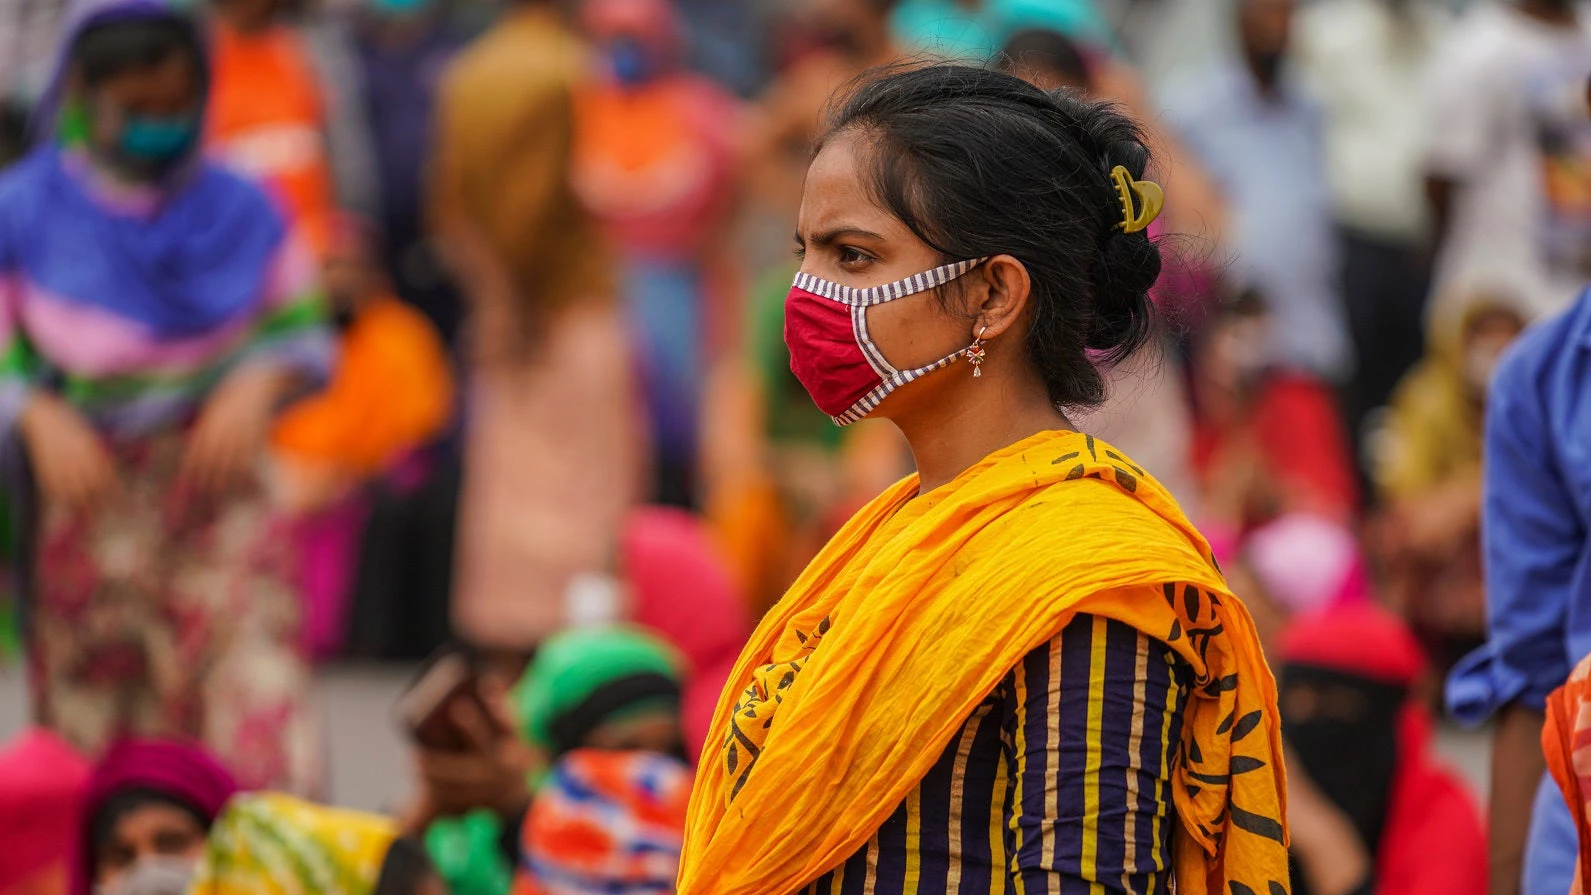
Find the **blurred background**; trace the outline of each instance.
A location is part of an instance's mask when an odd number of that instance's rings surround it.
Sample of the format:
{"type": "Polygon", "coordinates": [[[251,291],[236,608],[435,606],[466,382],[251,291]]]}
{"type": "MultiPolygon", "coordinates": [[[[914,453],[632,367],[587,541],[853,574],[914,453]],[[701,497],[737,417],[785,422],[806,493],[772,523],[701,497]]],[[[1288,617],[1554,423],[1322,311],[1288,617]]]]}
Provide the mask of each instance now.
{"type": "MultiPolygon", "coordinates": [[[[321,357],[252,392],[235,357],[218,362],[159,425],[126,421],[177,374],[153,347],[199,337],[127,306],[72,294],[71,261],[109,253],[93,214],[0,188],[0,244],[10,356],[0,371],[0,419],[11,426],[7,584],[0,624],[0,742],[41,724],[90,757],[120,735],[187,727],[245,779],[364,809],[398,812],[439,786],[399,718],[399,700],[427,656],[456,649],[511,682],[551,636],[618,623],[641,624],[679,656],[679,717],[693,753],[742,638],[846,516],[910,468],[903,441],[884,423],[834,428],[789,374],[781,323],[802,177],[830,95],[871,66],[952,57],[1125,106],[1149,132],[1168,203],[1158,231],[1171,260],[1155,295],[1164,325],[1153,345],[1112,372],[1110,402],[1078,423],[1121,446],[1172,489],[1208,537],[1272,646],[1298,617],[1365,601],[1389,608],[1421,647],[1423,669],[1398,685],[1438,717],[1442,674],[1485,634],[1479,538],[1481,429],[1491,369],[1531,321],[1566,307],[1591,275],[1591,21],[1566,0],[185,0],[207,55],[197,134],[170,142],[257,185],[282,223],[281,245],[261,275],[288,311],[257,325],[273,357],[321,357]],[[252,493],[195,523],[165,503],[209,472],[215,494],[252,493]],[[75,530],[54,506],[85,507],[116,523],[75,530]],[[45,248],[34,231],[82,234],[45,248]]],[[[68,0],[0,0],[0,160],[25,179],[40,146],[96,145],[98,101],[116,89],[125,108],[160,102],[116,79],[164,46],[84,48],[68,0]]],[[[253,231],[210,206],[158,237],[237,276],[253,231]]],[[[1486,790],[1487,739],[1441,723],[1435,747],[1479,794],[1486,790]]],[[[103,202],[141,201],[112,186],[103,202]]],[[[166,168],[139,189],[166,189],[166,168]]]]}

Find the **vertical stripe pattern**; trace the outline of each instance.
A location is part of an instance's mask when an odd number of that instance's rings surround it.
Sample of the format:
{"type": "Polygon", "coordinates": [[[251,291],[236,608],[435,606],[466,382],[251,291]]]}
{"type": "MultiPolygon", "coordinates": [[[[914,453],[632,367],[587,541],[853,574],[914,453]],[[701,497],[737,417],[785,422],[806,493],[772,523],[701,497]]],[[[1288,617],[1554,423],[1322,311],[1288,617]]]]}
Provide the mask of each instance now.
{"type": "Polygon", "coordinates": [[[803,891],[815,895],[945,895],[1006,893],[1167,895],[1170,891],[1170,833],[1174,824],[1169,772],[1181,730],[1189,670],[1162,644],[1121,623],[1087,615],[1077,617],[1059,636],[1029,653],[967,721],[930,772],[861,851],[803,891]]]}

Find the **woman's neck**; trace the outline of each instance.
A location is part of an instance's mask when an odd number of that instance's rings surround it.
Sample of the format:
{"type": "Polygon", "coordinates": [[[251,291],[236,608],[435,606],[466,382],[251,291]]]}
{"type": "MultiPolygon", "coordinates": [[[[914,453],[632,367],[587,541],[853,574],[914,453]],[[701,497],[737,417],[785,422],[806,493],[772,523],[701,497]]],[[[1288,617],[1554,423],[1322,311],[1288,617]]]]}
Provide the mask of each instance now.
{"type": "Polygon", "coordinates": [[[961,390],[947,408],[942,406],[895,422],[908,440],[920,478],[919,493],[926,493],[952,481],[964,471],[993,453],[1041,432],[1073,427],[1065,415],[1050,403],[1042,381],[1017,383],[986,380],[975,387],[961,390]]]}

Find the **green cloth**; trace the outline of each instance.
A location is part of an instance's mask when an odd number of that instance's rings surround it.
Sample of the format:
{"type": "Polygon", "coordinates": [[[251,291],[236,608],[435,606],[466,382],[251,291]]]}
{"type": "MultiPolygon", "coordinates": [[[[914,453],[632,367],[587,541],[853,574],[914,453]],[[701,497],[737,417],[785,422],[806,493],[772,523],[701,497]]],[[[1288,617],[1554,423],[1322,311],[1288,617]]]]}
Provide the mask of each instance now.
{"type": "Polygon", "coordinates": [[[599,626],[570,629],[547,639],[537,651],[529,667],[510,694],[523,736],[532,743],[547,749],[553,746],[552,727],[556,720],[578,707],[602,685],[637,674],[655,673],[680,681],[680,662],[671,648],[659,638],[633,626],[599,626]]]}
{"type": "Polygon", "coordinates": [[[452,895],[506,895],[511,889],[514,867],[504,858],[499,844],[503,831],[501,819],[484,808],[458,818],[445,818],[434,821],[426,831],[424,838],[426,849],[439,875],[445,880],[452,895]]]}

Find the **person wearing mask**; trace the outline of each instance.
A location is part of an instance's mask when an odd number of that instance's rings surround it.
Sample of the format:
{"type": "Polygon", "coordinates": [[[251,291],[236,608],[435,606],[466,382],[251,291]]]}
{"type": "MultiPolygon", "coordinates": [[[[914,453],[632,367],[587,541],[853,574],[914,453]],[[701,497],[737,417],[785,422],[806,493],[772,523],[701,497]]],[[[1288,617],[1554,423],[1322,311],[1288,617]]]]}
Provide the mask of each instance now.
{"type": "Polygon", "coordinates": [[[576,92],[573,179],[580,198],[606,229],[622,260],[624,299],[636,337],[652,438],[653,502],[688,507],[697,504],[699,430],[705,377],[734,327],[732,246],[727,230],[735,199],[740,103],[711,81],[683,70],[680,25],[667,0],[586,0],[580,11],[585,35],[598,48],[600,74],[576,92]]]}
{"type": "Polygon", "coordinates": [[[454,345],[464,312],[456,286],[446,277],[426,232],[423,211],[425,172],[432,158],[435,109],[442,75],[465,41],[452,25],[446,10],[435,0],[365,0],[348,30],[356,71],[356,113],[372,147],[376,194],[371,216],[378,223],[375,260],[390,275],[395,296],[426,314],[448,345],[454,345]]]}
{"type": "Polygon", "coordinates": [[[1131,355],[1147,338],[1160,250],[1144,231],[1160,210],[1164,192],[1144,178],[1152,159],[1135,124],[1108,105],[1044,91],[1002,72],[942,63],[893,69],[863,83],[838,106],[809,171],[796,232],[803,265],[787,295],[786,328],[793,368],[819,407],[841,425],[872,416],[891,421],[909,442],[918,470],[852,516],[755,630],[724,688],[694,785],[678,884],[680,895],[827,892],[873,883],[880,889],[1090,888],[1104,884],[1155,892],[1276,892],[1287,880],[1279,717],[1251,618],[1219,574],[1205,542],[1152,475],[1106,443],[1077,431],[1066,414],[1104,399],[1103,365],[1131,355]]]}
{"type": "Polygon", "coordinates": [[[1357,364],[1344,395],[1345,413],[1354,443],[1363,441],[1365,417],[1388,401],[1397,382],[1421,358],[1427,294],[1430,286],[1430,214],[1424,195],[1423,154],[1426,138],[1420,119],[1424,75],[1449,23],[1446,10],[1432,0],[1331,0],[1302,9],[1296,28],[1298,67],[1313,96],[1320,102],[1325,121],[1325,157],[1340,250],[1342,293],[1357,364]]]}
{"type": "Polygon", "coordinates": [[[341,333],[338,361],[326,388],[286,410],[271,434],[273,485],[279,504],[295,516],[305,613],[304,640],[317,658],[337,654],[344,644],[349,603],[369,507],[363,487],[399,470],[442,433],[451,418],[454,404],[452,368],[439,334],[425,315],[391,295],[390,283],[377,266],[373,236],[361,221],[340,217],[330,237],[324,272],[333,319],[341,333]]]}
{"type": "MultiPolygon", "coordinates": [[[[494,677],[483,678],[480,704],[459,700],[453,718],[467,745],[462,753],[420,749],[421,796],[408,818],[408,829],[421,830],[441,872],[455,890],[480,895],[505,892],[530,838],[526,820],[547,785],[558,791],[587,767],[606,764],[602,758],[575,758],[572,768],[559,769],[564,759],[592,752],[620,755],[645,754],[668,758],[687,777],[681,710],[682,684],[687,665],[659,636],[637,627],[603,625],[566,631],[547,639],[517,683],[505,692],[494,677]]],[[[546,843],[538,832],[535,849],[546,843]]],[[[614,759],[621,766],[629,766],[629,759],[614,759]]]]}
{"type": "Polygon", "coordinates": [[[1591,118],[1585,100],[1585,86],[1591,75],[1591,28],[1574,0],[1511,0],[1472,6],[1439,48],[1432,63],[1421,131],[1425,136],[1424,166],[1437,239],[1436,299],[1452,298],[1474,288],[1508,291],[1528,302],[1533,316],[1566,308],[1591,276],[1591,118]]]}
{"type": "Polygon", "coordinates": [[[22,503],[26,616],[35,717],[93,757],[121,732],[202,738],[248,784],[311,789],[316,783],[314,726],[307,708],[309,675],[298,646],[299,608],[276,512],[256,472],[274,418],[284,402],[324,378],[333,356],[313,257],[291,234],[258,188],[198,156],[210,77],[193,22],[157,0],[92,0],[70,28],[54,89],[37,119],[37,148],[0,179],[0,281],[5,291],[4,360],[0,365],[0,427],[29,461],[10,478],[22,503]]]}
{"type": "Polygon", "coordinates": [[[1180,80],[1165,98],[1167,117],[1190,151],[1224,191],[1230,218],[1222,236],[1222,247],[1232,253],[1231,277],[1267,295],[1273,320],[1264,348],[1267,362],[1300,370],[1331,382],[1342,381],[1351,370],[1353,359],[1338,288],[1339,267],[1326,178],[1325,136],[1319,111],[1296,84],[1288,64],[1295,0],[1238,0],[1236,26],[1240,54],[1198,77],[1180,80]]]}
{"type": "Polygon", "coordinates": [[[1419,690],[1428,670],[1417,642],[1399,619],[1373,604],[1363,603],[1302,615],[1283,632],[1279,648],[1279,690],[1289,765],[1289,816],[1295,872],[1291,891],[1297,895],[1486,895],[1487,879],[1484,829],[1478,808],[1465,782],[1437,763],[1433,754],[1431,721],[1419,690]]]}
{"type": "Polygon", "coordinates": [[[186,895],[437,895],[448,891],[417,842],[399,836],[397,826],[386,817],[318,805],[278,793],[248,793],[234,798],[216,820],[202,849],[203,857],[186,895]]]}
{"type": "Polygon", "coordinates": [[[1591,517],[1591,487],[1582,458],[1591,448],[1591,421],[1582,398],[1591,370],[1581,346],[1591,340],[1591,299],[1583,295],[1567,312],[1526,330],[1499,361],[1487,393],[1482,455],[1482,563],[1486,592],[1486,643],[1459,662],[1447,680],[1447,707],[1459,722],[1473,726],[1494,718],[1489,829],[1493,893],[1535,895],[1566,892],[1571,884],[1578,845],[1573,820],[1544,767],[1541,740],[1547,696],[1567,680],[1573,663],[1591,652],[1591,564],[1585,561],[1589,543],[1584,520],[1591,517]]]}
{"type": "Polygon", "coordinates": [[[215,821],[240,787],[229,771],[205,750],[182,742],[158,740],[124,740],[114,745],[95,767],[86,784],[80,808],[80,829],[76,838],[78,852],[69,895],[183,895],[205,851],[206,839],[215,821]]]}
{"type": "Polygon", "coordinates": [[[465,436],[453,608],[455,631],[474,644],[505,654],[523,654],[576,618],[570,586],[579,576],[605,568],[605,549],[641,490],[642,444],[630,340],[604,235],[573,187],[574,90],[590,73],[590,60],[580,40],[563,25],[555,0],[517,0],[496,25],[456,58],[443,79],[436,112],[437,142],[428,185],[428,225],[449,266],[458,276],[468,301],[470,415],[465,436]]]}
{"type": "Polygon", "coordinates": [[[210,113],[206,121],[206,142],[212,155],[259,183],[273,199],[279,211],[313,250],[324,251],[335,203],[327,140],[327,106],[308,47],[297,33],[281,20],[282,0],[208,0],[211,21],[210,38],[213,48],[213,81],[210,113]]]}
{"type": "Polygon", "coordinates": [[[1373,437],[1373,468],[1385,515],[1377,543],[1388,569],[1389,603],[1400,608],[1445,668],[1480,640],[1485,626],[1485,594],[1480,555],[1482,441],[1488,389],[1499,358],[1525,327],[1524,312],[1515,297],[1477,291],[1467,298],[1450,301],[1432,318],[1427,355],[1397,387],[1383,429],[1373,437]]]}
{"type": "Polygon", "coordinates": [[[892,28],[899,43],[911,51],[978,64],[990,63],[1014,34],[1024,29],[1042,29],[1056,31],[1098,46],[1108,46],[1112,40],[1111,30],[1092,0],[902,0],[892,16],[892,28]]]}

